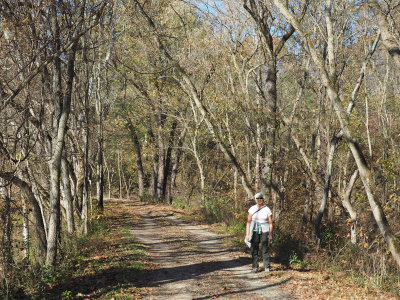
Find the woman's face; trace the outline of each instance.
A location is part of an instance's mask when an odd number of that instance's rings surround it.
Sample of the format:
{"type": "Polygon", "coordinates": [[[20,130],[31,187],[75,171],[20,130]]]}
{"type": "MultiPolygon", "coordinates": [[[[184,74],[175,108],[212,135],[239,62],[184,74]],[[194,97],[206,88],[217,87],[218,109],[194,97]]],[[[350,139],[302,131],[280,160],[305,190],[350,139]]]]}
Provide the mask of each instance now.
{"type": "Polygon", "coordinates": [[[264,199],[261,197],[257,197],[256,200],[257,205],[261,205],[263,203],[264,199]]]}

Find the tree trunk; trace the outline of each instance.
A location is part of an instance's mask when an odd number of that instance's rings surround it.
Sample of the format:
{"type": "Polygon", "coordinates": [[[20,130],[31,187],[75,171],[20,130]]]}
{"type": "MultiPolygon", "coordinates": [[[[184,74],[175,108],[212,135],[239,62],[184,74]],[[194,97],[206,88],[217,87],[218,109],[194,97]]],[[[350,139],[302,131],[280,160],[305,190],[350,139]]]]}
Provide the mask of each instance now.
{"type": "Polygon", "coordinates": [[[30,246],[29,239],[30,241],[29,232],[29,216],[28,211],[26,205],[25,198],[21,196],[22,215],[23,221],[23,259],[27,261],[29,261],[30,246]]]}
{"type": "Polygon", "coordinates": [[[303,213],[302,217],[303,225],[306,225],[308,221],[311,221],[312,213],[309,213],[309,209],[311,202],[311,180],[309,176],[307,176],[307,177],[305,180],[305,187],[306,191],[304,204],[303,213]]]}
{"type": "Polygon", "coordinates": [[[69,234],[73,234],[75,230],[74,218],[73,203],[70,180],[68,163],[66,160],[66,158],[62,158],[61,165],[62,170],[63,186],[63,196],[65,212],[66,212],[67,231],[69,234]]]}
{"type": "Polygon", "coordinates": [[[351,204],[351,194],[356,180],[358,175],[358,170],[356,170],[351,177],[344,194],[342,203],[344,207],[345,207],[349,214],[351,219],[350,225],[351,241],[352,244],[356,244],[357,240],[356,233],[356,229],[357,215],[353,208],[351,204]]]}
{"type": "Polygon", "coordinates": [[[272,182],[273,172],[275,161],[275,153],[276,133],[278,125],[276,113],[277,113],[277,78],[276,59],[275,55],[269,58],[267,75],[266,82],[266,100],[272,108],[272,112],[271,117],[267,125],[268,129],[267,128],[266,132],[265,157],[264,158],[262,170],[262,174],[263,190],[266,190],[269,195],[269,198],[272,199],[272,188],[273,184],[272,182]]]}
{"type": "MultiPolygon", "coordinates": [[[[70,130],[67,131],[67,134],[72,143],[73,148],[76,154],[76,158],[73,162],[73,169],[76,177],[75,180],[75,194],[73,200],[73,205],[80,216],[82,209],[83,198],[85,183],[85,168],[86,154],[88,150],[87,148],[89,136],[89,132],[88,118],[86,118],[85,129],[84,127],[83,133],[84,147],[83,151],[75,134],[70,130]]],[[[86,107],[87,103],[86,105],[87,100],[85,98],[85,115],[89,114],[86,107]]]]}
{"type": "Polygon", "coordinates": [[[1,260],[2,280],[6,290],[7,299],[9,295],[10,282],[13,262],[11,236],[12,230],[11,202],[11,199],[9,193],[5,187],[4,182],[1,178],[0,181],[0,214],[1,236],[1,260]]]}
{"type": "Polygon", "coordinates": [[[325,179],[324,187],[323,192],[323,196],[321,201],[320,206],[314,225],[314,230],[316,235],[318,236],[319,234],[319,229],[321,222],[323,216],[325,212],[328,198],[329,197],[330,183],[332,175],[332,170],[334,155],[336,148],[340,138],[336,135],[334,136],[333,136],[331,140],[330,149],[327,161],[325,179]]]}
{"type": "Polygon", "coordinates": [[[111,172],[111,170],[108,164],[106,159],[104,160],[105,164],[105,169],[107,173],[108,192],[108,198],[111,199],[111,183],[113,175],[112,177],[111,172]]]}
{"type": "MultiPolygon", "coordinates": [[[[255,137],[256,142],[255,145],[256,149],[256,153],[254,169],[255,186],[255,190],[259,191],[261,187],[261,173],[260,169],[261,163],[261,151],[262,153],[261,146],[261,133],[260,126],[257,122],[256,127],[256,139],[255,137]]],[[[248,170],[248,174],[251,174],[251,149],[250,145],[251,137],[247,137],[249,138],[246,138],[247,144],[247,152],[248,170]]]]}
{"type": "MultiPolygon", "coordinates": [[[[64,133],[69,111],[69,107],[66,106],[64,111],[62,100],[61,58],[57,57],[54,62],[53,75],[53,94],[54,92],[53,104],[52,137],[50,153],[51,153],[51,158],[49,162],[50,180],[50,209],[48,225],[47,248],[46,265],[54,267],[56,263],[57,251],[57,241],[60,231],[60,177],[61,157],[64,146],[64,133]]],[[[51,17],[51,21],[54,38],[54,47],[56,51],[60,51],[60,31],[57,16],[57,4],[54,3],[51,8],[52,15],[51,17]]]]}
{"type": "Polygon", "coordinates": [[[136,130],[132,123],[132,122],[129,118],[127,121],[127,127],[129,128],[134,148],[136,162],[138,173],[138,184],[139,192],[138,194],[140,198],[144,198],[144,180],[145,176],[144,171],[142,160],[140,143],[137,135],[136,130]]]}
{"type": "MultiPolygon", "coordinates": [[[[27,182],[31,182],[32,186],[28,188],[22,187],[19,188],[23,188],[30,202],[32,208],[35,221],[35,228],[37,236],[38,245],[39,253],[39,260],[42,264],[47,254],[47,225],[45,211],[43,205],[43,201],[42,196],[40,193],[39,188],[33,173],[30,167],[29,161],[27,163],[27,167],[26,171],[27,175],[27,182]]],[[[16,185],[18,181],[13,180],[16,185]]]]}
{"type": "Polygon", "coordinates": [[[118,169],[119,183],[119,199],[122,199],[123,197],[122,193],[123,187],[122,188],[123,183],[122,176],[122,172],[121,167],[122,169],[122,164],[121,151],[117,151],[117,165],[118,169]]]}
{"type": "Polygon", "coordinates": [[[196,140],[195,138],[192,142],[193,152],[199,172],[200,179],[200,183],[201,199],[202,203],[206,202],[205,201],[205,177],[203,168],[203,164],[200,158],[197,149],[197,145],[196,140]]]}
{"type": "Polygon", "coordinates": [[[369,153],[369,159],[372,159],[372,147],[370,135],[369,124],[369,112],[368,99],[369,98],[365,97],[365,112],[366,118],[365,125],[367,136],[368,147],[369,153]]]}
{"type": "MultiPolygon", "coordinates": [[[[97,102],[98,126],[98,136],[97,141],[98,149],[97,154],[96,173],[96,186],[97,202],[97,206],[100,211],[104,211],[104,205],[103,201],[104,195],[104,168],[103,163],[104,165],[103,159],[104,145],[103,147],[104,142],[103,131],[103,104],[101,99],[97,99],[96,102],[97,102]]],[[[96,97],[99,98],[100,96],[96,97]]]]}
{"type": "Polygon", "coordinates": [[[32,210],[33,216],[35,223],[35,227],[36,237],[38,248],[38,259],[41,264],[45,261],[45,259],[47,252],[47,237],[43,214],[42,215],[42,210],[39,204],[40,200],[38,197],[37,193],[34,192],[33,181],[31,186],[25,181],[18,177],[13,177],[13,183],[21,189],[23,190],[30,204],[32,210]]]}
{"type": "MultiPolygon", "coordinates": [[[[177,125],[177,118],[172,121],[170,133],[169,135],[168,146],[166,153],[165,167],[164,172],[164,176],[162,184],[162,190],[163,194],[162,195],[162,199],[165,199],[167,188],[167,184],[171,171],[171,162],[172,150],[174,143],[175,136],[177,125]]],[[[167,202],[169,202],[168,200],[167,198],[167,202]]]]}
{"type": "Polygon", "coordinates": [[[383,44],[391,57],[394,61],[398,69],[400,69],[400,50],[399,41],[397,41],[394,34],[390,31],[390,27],[387,19],[386,18],[386,14],[383,12],[381,7],[377,0],[368,0],[367,3],[371,8],[377,19],[377,25],[381,32],[382,36],[382,40],[383,44]]]}
{"type": "Polygon", "coordinates": [[[178,169],[181,156],[183,152],[182,148],[185,138],[187,132],[187,128],[185,125],[185,127],[182,131],[178,141],[177,148],[175,152],[175,156],[174,161],[172,165],[171,176],[169,187],[168,197],[168,201],[171,205],[172,204],[173,194],[174,189],[176,185],[176,178],[178,173],[178,169]]]}
{"type": "Polygon", "coordinates": [[[89,91],[86,91],[85,100],[85,118],[84,143],[84,150],[81,157],[81,160],[78,159],[79,164],[78,189],[78,200],[77,202],[80,207],[79,214],[80,212],[80,230],[82,234],[86,234],[88,230],[88,213],[89,191],[89,148],[90,130],[90,126],[89,119],[90,121],[89,91]]]}
{"type": "Polygon", "coordinates": [[[163,135],[163,129],[165,122],[165,117],[166,117],[161,111],[157,116],[157,122],[158,128],[157,132],[158,140],[158,169],[156,196],[157,202],[163,202],[164,200],[165,194],[163,190],[163,184],[165,179],[166,171],[165,173],[166,163],[166,154],[165,143],[163,135]]]}
{"type": "MultiPolygon", "coordinates": [[[[113,49],[116,37],[115,24],[115,17],[111,14],[115,11],[111,9],[109,11],[108,17],[111,22],[110,26],[112,30],[110,43],[105,56],[104,61],[100,65],[98,69],[98,73],[94,72],[95,79],[97,80],[96,103],[96,110],[98,119],[98,123],[97,142],[98,148],[96,166],[96,184],[97,206],[101,213],[104,209],[104,162],[103,158],[104,152],[104,126],[103,124],[106,117],[104,106],[104,100],[100,94],[101,88],[101,78],[100,74],[102,70],[107,69],[109,60],[111,56],[113,49]]],[[[100,34],[103,40],[103,31],[104,25],[100,26],[100,34]]],[[[107,71],[105,76],[108,76],[107,71]]],[[[109,95],[107,92],[107,98],[109,95]]]]}
{"type": "Polygon", "coordinates": [[[151,153],[150,157],[153,158],[151,162],[151,178],[149,190],[149,194],[155,199],[157,198],[157,183],[158,179],[157,168],[157,161],[158,163],[156,152],[154,149],[156,147],[154,134],[151,126],[152,126],[150,122],[148,122],[148,124],[147,129],[148,127],[149,141],[150,145],[155,145],[150,147],[151,151],[151,153]]]}

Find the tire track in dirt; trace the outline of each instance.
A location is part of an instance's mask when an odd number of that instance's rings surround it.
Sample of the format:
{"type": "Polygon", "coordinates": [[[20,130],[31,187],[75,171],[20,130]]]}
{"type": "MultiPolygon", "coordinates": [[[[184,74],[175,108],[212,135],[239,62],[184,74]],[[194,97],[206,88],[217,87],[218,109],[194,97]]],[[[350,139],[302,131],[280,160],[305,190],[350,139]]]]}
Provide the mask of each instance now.
{"type": "Polygon", "coordinates": [[[150,260],[154,268],[145,271],[145,277],[143,285],[150,291],[145,299],[214,299],[293,299],[278,286],[285,284],[288,280],[277,283],[268,282],[268,276],[264,273],[251,273],[250,259],[243,257],[243,253],[235,253],[225,249],[222,242],[223,236],[206,230],[200,226],[187,224],[153,205],[146,205],[138,201],[130,204],[136,206],[135,210],[139,219],[138,224],[131,231],[145,247],[150,256],[150,260]]]}

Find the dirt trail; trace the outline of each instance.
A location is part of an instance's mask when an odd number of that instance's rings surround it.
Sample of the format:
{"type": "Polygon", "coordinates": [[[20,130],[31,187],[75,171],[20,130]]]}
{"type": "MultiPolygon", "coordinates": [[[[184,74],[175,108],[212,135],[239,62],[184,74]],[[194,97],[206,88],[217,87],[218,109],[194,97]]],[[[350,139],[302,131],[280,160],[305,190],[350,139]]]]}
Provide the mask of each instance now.
{"type": "Polygon", "coordinates": [[[279,286],[283,285],[287,280],[276,283],[269,282],[268,275],[262,272],[254,274],[250,272],[250,257],[243,257],[243,253],[235,253],[224,248],[222,242],[223,237],[215,233],[208,231],[200,226],[187,224],[176,218],[172,212],[165,211],[154,205],[145,205],[139,202],[130,202],[135,208],[135,213],[139,218],[138,223],[131,231],[145,247],[150,255],[150,259],[153,266],[146,274],[146,287],[150,292],[144,299],[223,299],[292,299],[279,286]]]}

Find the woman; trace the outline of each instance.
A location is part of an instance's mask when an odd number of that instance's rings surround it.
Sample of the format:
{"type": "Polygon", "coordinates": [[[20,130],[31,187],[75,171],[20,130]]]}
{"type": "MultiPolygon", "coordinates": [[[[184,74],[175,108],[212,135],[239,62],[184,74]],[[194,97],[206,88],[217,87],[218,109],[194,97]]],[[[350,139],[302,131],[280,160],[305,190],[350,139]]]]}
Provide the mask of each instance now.
{"type": "Polygon", "coordinates": [[[269,257],[268,246],[272,239],[273,224],[272,223],[272,215],[271,211],[268,207],[264,205],[264,201],[265,197],[263,193],[256,193],[255,196],[256,205],[254,205],[247,211],[249,212],[248,217],[246,229],[246,241],[251,242],[252,254],[252,271],[257,273],[258,269],[258,255],[259,245],[261,242],[261,249],[263,261],[265,272],[269,272],[269,257]]]}

